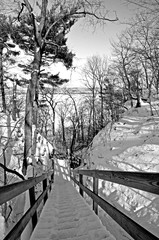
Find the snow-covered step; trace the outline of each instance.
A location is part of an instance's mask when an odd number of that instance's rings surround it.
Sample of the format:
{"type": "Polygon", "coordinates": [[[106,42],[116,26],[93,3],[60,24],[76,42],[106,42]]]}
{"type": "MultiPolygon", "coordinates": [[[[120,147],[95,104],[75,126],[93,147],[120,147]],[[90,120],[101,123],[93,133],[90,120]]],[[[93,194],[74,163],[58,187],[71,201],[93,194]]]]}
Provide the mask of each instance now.
{"type": "Polygon", "coordinates": [[[72,184],[72,183],[62,178],[62,174],[59,175],[55,175],[55,182],[54,186],[44,207],[37,225],[30,239],[33,240],[60,240],[64,239],[71,240],[116,240],[106,229],[102,224],[100,220],[97,215],[93,212],[83,198],[79,194],[72,184]]]}

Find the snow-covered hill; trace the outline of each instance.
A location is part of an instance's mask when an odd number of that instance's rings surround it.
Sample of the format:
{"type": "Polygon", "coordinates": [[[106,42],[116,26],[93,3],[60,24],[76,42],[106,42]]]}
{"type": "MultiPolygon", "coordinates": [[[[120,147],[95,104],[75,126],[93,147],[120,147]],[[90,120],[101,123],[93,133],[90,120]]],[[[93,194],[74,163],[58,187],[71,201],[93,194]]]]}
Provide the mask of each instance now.
{"type": "MultiPolygon", "coordinates": [[[[159,170],[159,107],[158,102],[153,104],[153,117],[150,113],[150,107],[148,104],[144,104],[141,108],[132,108],[125,112],[119,122],[110,123],[95,136],[92,143],[85,156],[90,169],[113,170],[135,171],[158,172],[159,170]]],[[[119,209],[124,212],[148,229],[158,236],[159,236],[159,197],[155,195],[123,186],[113,183],[102,181],[99,182],[99,194],[104,198],[108,200],[119,209]]],[[[106,214],[100,213],[103,221],[109,231],[113,233],[117,240],[121,240],[132,239],[120,230],[118,227],[114,228],[114,223],[106,214]]]]}

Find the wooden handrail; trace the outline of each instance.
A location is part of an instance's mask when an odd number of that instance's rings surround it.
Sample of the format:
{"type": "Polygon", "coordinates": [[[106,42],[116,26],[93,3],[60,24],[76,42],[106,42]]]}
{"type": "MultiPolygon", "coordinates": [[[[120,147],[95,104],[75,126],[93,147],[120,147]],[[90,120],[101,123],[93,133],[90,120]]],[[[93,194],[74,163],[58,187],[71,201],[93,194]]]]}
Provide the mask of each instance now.
{"type": "MultiPolygon", "coordinates": [[[[46,194],[48,189],[49,189],[49,185],[46,190],[39,196],[34,205],[30,208],[28,210],[24,215],[13,228],[7,235],[4,239],[5,240],[16,240],[18,239],[25,228],[27,224],[33,216],[41,202],[44,198],[46,194]]],[[[34,228],[36,226],[33,226],[33,230],[34,228]]]]}
{"type": "Polygon", "coordinates": [[[31,207],[28,210],[24,215],[13,228],[7,235],[4,239],[5,240],[14,240],[18,239],[25,228],[28,222],[32,219],[33,230],[37,223],[37,209],[43,199],[44,201],[44,205],[46,201],[48,196],[48,192],[49,188],[51,191],[51,185],[53,182],[53,177],[54,173],[55,172],[51,171],[50,172],[42,174],[43,175],[34,178],[30,178],[30,179],[18,182],[4,186],[0,187],[0,205],[7,202],[8,201],[22,193],[28,190],[29,190],[30,202],[31,207]],[[36,185],[41,182],[42,182],[43,187],[43,191],[36,201],[35,197],[35,185],[36,185]],[[48,180],[50,176],[49,184],[47,184],[47,178],[48,180]]]}
{"type": "Polygon", "coordinates": [[[91,197],[93,201],[93,209],[97,215],[98,213],[98,205],[116,221],[133,239],[138,240],[159,240],[159,238],[154,235],[143,227],[137,223],[128,216],[120,211],[109,202],[98,196],[98,179],[100,179],[120,184],[130,187],[157,194],[159,195],[159,174],[157,173],[134,172],[116,171],[93,170],[71,170],[70,173],[70,177],[79,187],[79,191],[83,197],[83,191],[87,193],[91,197]],[[93,191],[92,191],[83,185],[83,176],[89,176],[93,178],[93,191]],[[79,176],[79,181],[74,177],[77,173],[79,176]]]}
{"type": "Polygon", "coordinates": [[[45,173],[40,176],[34,178],[30,178],[30,179],[18,182],[4,186],[0,187],[0,205],[8,201],[29,189],[37,184],[50,176],[54,172],[48,172],[50,173],[45,173]]]}
{"type": "Polygon", "coordinates": [[[145,191],[155,194],[158,194],[159,196],[159,173],[139,172],[133,172],[119,171],[115,171],[95,170],[74,170],[74,174],[75,173],[96,178],[120,184],[130,187],[145,191]]]}

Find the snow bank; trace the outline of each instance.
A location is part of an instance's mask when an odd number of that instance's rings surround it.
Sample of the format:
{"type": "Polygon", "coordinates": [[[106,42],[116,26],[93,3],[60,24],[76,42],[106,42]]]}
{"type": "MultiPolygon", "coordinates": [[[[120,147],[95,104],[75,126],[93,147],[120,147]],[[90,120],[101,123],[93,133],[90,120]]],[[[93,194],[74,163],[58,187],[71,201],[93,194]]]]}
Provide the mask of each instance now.
{"type": "MultiPolygon", "coordinates": [[[[118,122],[110,123],[95,136],[91,146],[85,155],[90,169],[113,170],[134,171],[159,172],[159,123],[158,106],[156,103],[154,110],[154,114],[152,117],[150,113],[150,108],[147,103],[140,108],[133,108],[128,110],[118,122]]],[[[99,195],[112,203],[116,207],[134,219],[150,231],[159,236],[159,197],[156,195],[126,187],[121,185],[100,180],[99,183],[99,195]]],[[[118,231],[114,232],[113,224],[105,220],[106,219],[112,222],[108,216],[102,213],[101,216],[109,231],[115,234],[116,239],[132,239],[124,234],[122,230],[118,227],[118,231]]],[[[90,184],[90,179],[87,179],[88,184],[90,184]]]]}

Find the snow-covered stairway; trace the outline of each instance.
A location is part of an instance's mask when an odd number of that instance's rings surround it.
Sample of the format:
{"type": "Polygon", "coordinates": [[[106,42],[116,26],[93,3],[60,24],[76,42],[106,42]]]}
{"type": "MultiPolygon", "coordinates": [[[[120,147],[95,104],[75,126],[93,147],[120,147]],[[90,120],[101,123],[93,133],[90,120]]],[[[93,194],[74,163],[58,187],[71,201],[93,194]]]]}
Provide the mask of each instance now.
{"type": "Polygon", "coordinates": [[[72,184],[69,180],[69,176],[67,167],[63,159],[55,162],[55,181],[54,186],[44,207],[37,225],[30,239],[33,240],[59,240],[63,239],[72,240],[114,240],[115,238],[108,232],[99,219],[95,214],[90,208],[85,201],[79,194],[72,184]]]}

